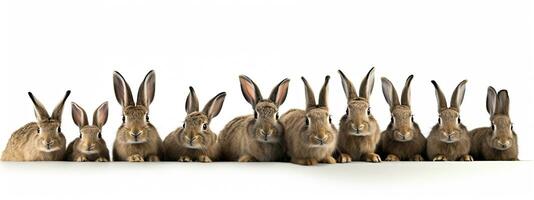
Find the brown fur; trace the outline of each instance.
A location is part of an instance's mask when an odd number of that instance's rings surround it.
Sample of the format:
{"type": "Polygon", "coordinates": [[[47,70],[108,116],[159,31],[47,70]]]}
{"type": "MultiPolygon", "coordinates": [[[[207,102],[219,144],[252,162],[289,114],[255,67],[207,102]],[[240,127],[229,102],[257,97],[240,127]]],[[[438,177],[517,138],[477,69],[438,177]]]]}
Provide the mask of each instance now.
{"type": "Polygon", "coordinates": [[[320,162],[324,163],[333,164],[337,162],[332,156],[336,148],[337,136],[337,130],[331,122],[327,104],[327,92],[329,76],[327,76],[320,95],[320,99],[318,104],[315,103],[315,97],[307,81],[302,77],[306,90],[306,98],[307,106],[306,111],[297,109],[288,110],[280,119],[285,128],[285,140],[287,148],[287,153],[292,163],[303,165],[314,165],[320,162]]]}
{"type": "Polygon", "coordinates": [[[470,133],[471,137],[471,153],[476,160],[519,160],[518,155],[518,149],[517,136],[513,129],[513,128],[509,114],[509,99],[507,90],[501,90],[498,95],[493,87],[488,87],[487,104],[487,109],[490,116],[492,127],[484,127],[472,130],[470,133]]]}
{"type": "Polygon", "coordinates": [[[433,127],[427,139],[427,154],[428,158],[437,161],[454,161],[458,160],[467,161],[473,161],[472,157],[469,153],[471,144],[470,137],[465,126],[460,122],[460,106],[464,98],[466,80],[463,80],[456,88],[451,100],[451,105],[449,108],[443,93],[436,82],[432,81],[436,91],[436,96],[438,101],[439,123],[433,127]]]}
{"type": "Polygon", "coordinates": [[[375,153],[380,139],[380,129],[376,120],[370,112],[369,98],[372,92],[374,81],[374,68],[372,68],[362,82],[360,89],[360,96],[357,95],[355,88],[350,80],[340,71],[339,72],[342,79],[343,88],[346,95],[348,104],[347,113],[340,119],[340,127],[337,147],[340,152],[338,156],[338,161],[342,163],[357,161],[380,162],[381,160],[380,156],[375,153]]]}
{"type": "Polygon", "coordinates": [[[219,141],[222,159],[228,161],[237,161],[244,162],[257,161],[262,162],[285,161],[285,148],[283,144],[284,129],[278,118],[278,112],[279,106],[283,104],[287,95],[289,79],[285,79],[276,86],[271,93],[269,99],[263,99],[256,84],[249,78],[242,75],[240,78],[241,87],[244,97],[253,107],[255,114],[238,117],[232,120],[224,127],[219,136],[219,141]]]}
{"type": "Polygon", "coordinates": [[[66,140],[60,129],[61,125],[61,118],[64,104],[71,91],[67,91],[62,101],[55,108],[51,116],[48,113],[42,104],[34,97],[32,93],[28,93],[34,104],[37,122],[32,122],[25,125],[13,133],[10,138],[2,155],[2,161],[59,161],[63,160],[65,152],[66,140]]]}
{"type": "Polygon", "coordinates": [[[113,161],[119,161],[141,162],[146,161],[159,161],[163,156],[163,148],[162,141],[155,127],[149,121],[148,115],[149,111],[148,107],[154,98],[155,90],[155,75],[153,71],[150,71],[145,78],[139,89],[137,103],[134,100],[129,86],[120,73],[114,71],[114,86],[116,98],[123,108],[123,123],[118,129],[113,148],[113,161]]]}

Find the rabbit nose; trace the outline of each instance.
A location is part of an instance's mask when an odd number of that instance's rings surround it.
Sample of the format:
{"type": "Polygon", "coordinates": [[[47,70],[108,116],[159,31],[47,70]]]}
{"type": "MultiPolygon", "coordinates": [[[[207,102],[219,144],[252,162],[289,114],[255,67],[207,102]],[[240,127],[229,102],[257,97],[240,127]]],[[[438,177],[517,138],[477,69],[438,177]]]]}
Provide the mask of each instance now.
{"type": "Polygon", "coordinates": [[[315,136],[315,139],[321,144],[319,145],[323,145],[328,138],[328,137],[327,135],[323,135],[321,136],[315,136]]]}
{"type": "Polygon", "coordinates": [[[137,136],[141,135],[142,131],[136,130],[135,131],[131,131],[130,134],[135,137],[139,137],[137,136]]]}
{"type": "Polygon", "coordinates": [[[501,148],[505,148],[509,146],[510,146],[510,141],[503,141],[499,140],[498,143],[501,147],[501,148]]]}

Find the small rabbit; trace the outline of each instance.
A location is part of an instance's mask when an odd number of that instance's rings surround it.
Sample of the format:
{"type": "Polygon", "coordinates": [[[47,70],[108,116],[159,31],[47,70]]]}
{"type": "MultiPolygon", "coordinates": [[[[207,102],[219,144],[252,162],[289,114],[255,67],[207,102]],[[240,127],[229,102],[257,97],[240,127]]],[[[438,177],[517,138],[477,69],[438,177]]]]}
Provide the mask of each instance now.
{"type": "Polygon", "coordinates": [[[116,161],[142,162],[146,161],[160,161],[163,157],[163,148],[162,141],[155,127],[149,122],[149,106],[154,99],[155,89],[155,72],[152,70],[147,74],[140,87],[138,92],[137,103],[134,101],[131,90],[128,84],[121,74],[115,71],[113,75],[114,89],[116,98],[122,107],[123,121],[122,125],[118,129],[113,148],[113,160],[116,161]]]}
{"type": "Polygon", "coordinates": [[[67,146],[66,155],[66,160],[71,161],[84,162],[88,161],[107,162],[110,160],[109,151],[102,137],[102,128],[105,124],[108,118],[108,102],[105,102],[97,108],[93,115],[93,125],[89,125],[88,117],[84,109],[72,101],[72,116],[75,123],[80,128],[80,136],[74,140],[67,146]]]}
{"type": "Polygon", "coordinates": [[[475,129],[470,132],[471,138],[471,153],[475,159],[488,160],[518,160],[518,151],[517,136],[513,129],[513,125],[509,116],[509,106],[510,102],[507,90],[501,90],[498,94],[493,87],[489,87],[488,91],[486,104],[487,110],[490,115],[491,127],[486,127],[475,129]]]}
{"type": "Polygon", "coordinates": [[[433,86],[434,84],[438,107],[439,119],[437,124],[433,127],[427,139],[427,156],[434,161],[453,161],[457,160],[468,161],[473,161],[473,157],[469,154],[471,141],[466,127],[462,124],[460,116],[460,107],[464,98],[467,80],[464,80],[457,86],[452,96],[450,108],[448,105],[444,95],[436,81],[432,81],[433,86]]]}
{"type": "Polygon", "coordinates": [[[224,127],[219,136],[219,142],[221,150],[221,155],[224,160],[228,161],[251,162],[257,161],[262,162],[268,162],[283,161],[285,158],[285,149],[283,145],[283,127],[278,118],[278,109],[284,102],[287,95],[289,83],[289,79],[282,80],[272,91],[268,99],[263,98],[257,85],[247,76],[241,75],[239,78],[242,92],[244,97],[254,110],[254,114],[235,118],[224,127]]]}
{"type": "Polygon", "coordinates": [[[189,161],[211,162],[218,159],[218,153],[217,135],[210,130],[209,125],[212,119],[220,113],[226,96],[225,92],[220,93],[210,100],[205,106],[203,110],[199,113],[199,104],[198,99],[193,87],[190,87],[190,92],[187,98],[186,107],[187,116],[183,125],[183,126],[170,133],[165,139],[163,143],[165,151],[165,160],[170,161],[191,162],[189,161]]]}
{"type": "Polygon", "coordinates": [[[28,123],[13,133],[8,142],[2,156],[2,161],[61,161],[64,157],[66,144],[66,140],[61,130],[61,120],[64,103],[70,94],[70,90],[68,90],[62,100],[55,108],[51,116],[49,114],[41,102],[37,100],[31,92],[28,93],[35,107],[35,115],[38,121],[28,123]]]}
{"type": "Polygon", "coordinates": [[[379,150],[386,161],[398,161],[403,160],[422,161],[424,160],[423,156],[426,144],[426,140],[421,131],[418,124],[414,120],[411,109],[411,99],[410,88],[413,75],[411,75],[407,78],[400,101],[396,90],[391,82],[385,77],[382,78],[382,89],[385,98],[390,107],[391,116],[391,120],[386,130],[382,132],[381,139],[379,145],[379,150]]]}
{"type": "Polygon", "coordinates": [[[327,102],[328,84],[330,77],[326,76],[325,81],[319,96],[319,104],[316,103],[314,94],[306,79],[302,77],[305,86],[306,102],[306,110],[294,109],[290,110],[283,115],[280,119],[285,128],[285,140],[287,147],[287,151],[292,163],[303,165],[315,165],[320,162],[323,163],[333,164],[337,162],[332,156],[336,147],[336,139],[337,131],[333,124],[329,114],[327,102]]]}
{"type": "Polygon", "coordinates": [[[369,100],[373,89],[375,80],[374,75],[374,66],[368,73],[362,81],[360,88],[359,97],[351,81],[346,77],[342,71],[338,71],[342,80],[342,85],[347,98],[347,107],[346,114],[340,119],[340,128],[338,140],[338,161],[342,163],[346,163],[354,161],[381,162],[380,155],[376,154],[377,146],[380,140],[380,128],[375,118],[371,113],[369,100]]]}

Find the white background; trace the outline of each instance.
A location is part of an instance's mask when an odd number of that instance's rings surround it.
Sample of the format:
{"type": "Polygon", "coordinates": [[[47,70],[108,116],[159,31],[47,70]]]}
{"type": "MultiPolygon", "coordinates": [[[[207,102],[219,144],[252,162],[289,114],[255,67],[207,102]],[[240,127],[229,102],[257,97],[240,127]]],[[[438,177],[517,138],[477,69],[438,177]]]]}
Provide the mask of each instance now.
{"type": "MultiPolygon", "coordinates": [[[[110,102],[110,117],[103,134],[110,148],[121,119],[121,109],[114,96],[112,84],[112,71],[117,70],[123,74],[136,94],[139,84],[150,69],[156,70],[157,79],[155,100],[150,108],[151,120],[159,130],[162,138],[181,124],[185,116],[185,101],[189,86],[194,86],[202,105],[219,92],[224,91],[228,93],[222,112],[210,126],[217,132],[236,115],[252,114],[251,108],[242,97],[237,76],[241,74],[249,75],[259,86],[265,98],[274,86],[286,77],[291,79],[288,98],[280,111],[304,107],[304,88],[299,76],[305,76],[318,94],[325,75],[332,75],[329,94],[331,113],[337,124],[347,105],[337,70],[341,68],[357,86],[370,67],[375,65],[377,78],[371,101],[372,111],[383,129],[388,125],[390,114],[381,90],[380,77],[387,76],[400,91],[408,74],[415,74],[412,89],[413,112],[425,135],[437,121],[437,105],[430,80],[436,79],[449,99],[454,88],[463,79],[469,79],[464,103],[461,108],[462,120],[470,129],[489,125],[489,117],[485,109],[485,98],[488,85],[509,90],[511,101],[511,117],[519,137],[520,160],[534,160],[532,116],[534,109],[533,80],[533,7],[529,1],[301,1],[294,0],[274,1],[233,0],[229,1],[105,1],[33,1],[1,1],[0,57],[2,89],[0,124],[0,150],[4,147],[11,133],[26,123],[35,119],[31,102],[26,93],[31,90],[51,111],[67,89],[73,90],[64,111],[63,131],[69,141],[79,135],[70,115],[70,101],[76,101],[91,115],[96,107],[104,101],[110,102]]],[[[436,186],[413,194],[456,194],[475,195],[495,185],[506,184],[511,191],[502,195],[532,196],[534,170],[529,161],[515,164],[387,164],[375,165],[359,164],[325,167],[315,171],[281,164],[235,166],[224,163],[209,168],[220,173],[205,174],[202,165],[182,166],[175,170],[192,170],[176,172],[170,165],[147,165],[141,169],[142,177],[157,182],[161,190],[175,190],[178,197],[197,196],[206,180],[197,180],[195,176],[218,179],[208,186],[224,185],[247,186],[248,190],[225,188],[198,197],[231,196],[237,198],[251,196],[257,198],[274,197],[276,193],[258,195],[275,189],[279,181],[296,188],[280,190],[295,197],[344,197],[354,194],[381,197],[377,188],[409,194],[408,189],[419,185],[436,186]],[[344,170],[357,178],[337,183],[326,174],[330,171],[344,170]],[[371,176],[365,172],[377,173],[383,181],[369,182],[370,176],[357,180],[358,175],[371,176]],[[398,168],[415,177],[395,176],[398,168]],[[302,172],[307,179],[286,175],[295,172],[302,172]],[[485,169],[487,173],[469,174],[475,169],[485,169]],[[510,173],[494,180],[488,175],[510,173]],[[448,181],[439,181],[445,174],[451,175],[448,181]],[[457,192],[448,187],[467,187],[457,192]],[[272,174],[272,176],[261,176],[253,172],[272,174]],[[328,179],[328,188],[323,185],[322,179],[328,179]],[[417,177],[419,168],[425,173],[417,177]],[[387,182],[391,177],[401,180],[387,182]],[[250,180],[245,178],[255,177],[262,180],[250,180]],[[190,192],[180,193],[180,187],[190,192]],[[189,178],[189,184],[181,180],[189,178]]],[[[129,183],[144,185],[149,183],[132,181],[122,169],[135,174],[136,167],[125,165],[109,165],[105,168],[83,166],[79,174],[74,172],[60,175],[62,169],[76,171],[75,166],[1,163],[0,186],[8,188],[7,196],[21,194],[17,186],[26,186],[23,180],[50,179],[57,175],[74,184],[91,183],[97,185],[107,181],[96,178],[115,178],[105,187],[120,185],[120,189],[102,196],[129,197],[145,197],[125,192],[129,183]],[[38,173],[41,168],[50,173],[45,175],[38,173]],[[20,184],[10,184],[13,179],[20,184]]],[[[48,197],[52,193],[37,182],[33,185],[38,193],[48,197]]],[[[63,186],[72,189],[83,187],[69,184],[63,186]]]]}

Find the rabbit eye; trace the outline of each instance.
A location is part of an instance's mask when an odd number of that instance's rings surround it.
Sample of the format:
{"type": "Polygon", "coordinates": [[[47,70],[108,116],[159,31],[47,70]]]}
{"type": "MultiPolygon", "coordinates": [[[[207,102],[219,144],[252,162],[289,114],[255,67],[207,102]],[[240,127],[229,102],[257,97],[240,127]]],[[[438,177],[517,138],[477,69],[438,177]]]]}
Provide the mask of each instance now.
{"type": "Polygon", "coordinates": [[[125,123],[126,118],[123,114],[122,117],[122,122],[125,123]]]}
{"type": "Polygon", "coordinates": [[[61,133],[61,127],[58,127],[57,130],[58,133],[61,133]]]}
{"type": "Polygon", "coordinates": [[[100,131],[98,134],[98,138],[101,139],[102,137],[102,135],[100,131]]]}
{"type": "Polygon", "coordinates": [[[346,111],[346,115],[349,115],[349,108],[347,108],[346,111]]]}
{"type": "Polygon", "coordinates": [[[202,130],[207,130],[208,127],[207,124],[203,124],[202,128],[204,129],[202,130]]]}
{"type": "Polygon", "coordinates": [[[37,133],[40,133],[40,128],[37,128],[37,133]]]}
{"type": "Polygon", "coordinates": [[[457,120],[458,124],[462,123],[461,122],[461,118],[459,116],[457,120]]]}
{"type": "Polygon", "coordinates": [[[309,118],[306,118],[305,123],[306,126],[309,126],[310,122],[309,118]]]}
{"type": "Polygon", "coordinates": [[[370,106],[367,110],[367,115],[371,115],[371,109],[370,106]]]}
{"type": "Polygon", "coordinates": [[[146,122],[149,122],[149,116],[147,115],[145,116],[146,122]]]}
{"type": "Polygon", "coordinates": [[[184,124],[183,122],[182,128],[185,128],[186,126],[185,122],[184,124]]]}
{"type": "Polygon", "coordinates": [[[414,122],[414,115],[411,115],[411,121],[414,122]]]}
{"type": "Polygon", "coordinates": [[[254,117],[256,120],[258,118],[258,114],[255,110],[254,117]]]}
{"type": "Polygon", "coordinates": [[[513,124],[512,123],[511,126],[512,127],[510,127],[513,132],[514,128],[513,124]]]}
{"type": "Polygon", "coordinates": [[[492,123],[491,127],[494,132],[496,128],[494,123],[492,123]]]}
{"type": "Polygon", "coordinates": [[[328,119],[330,124],[331,122],[332,124],[332,119],[330,115],[328,119]]]}
{"type": "Polygon", "coordinates": [[[438,118],[438,124],[442,125],[441,124],[441,118],[438,118]]]}
{"type": "Polygon", "coordinates": [[[277,113],[276,113],[276,120],[280,119],[279,118],[279,114],[277,113]]]}

